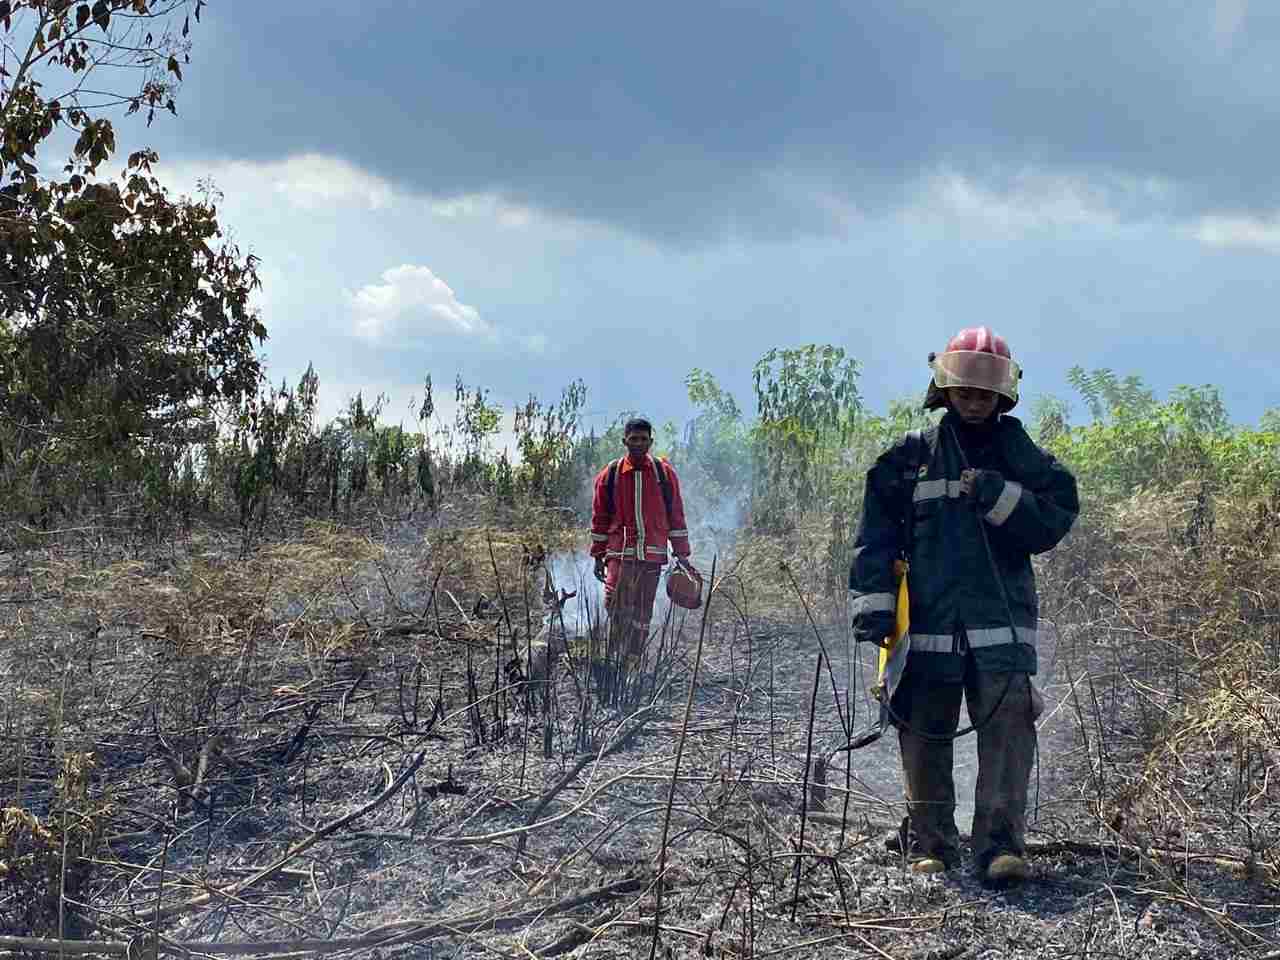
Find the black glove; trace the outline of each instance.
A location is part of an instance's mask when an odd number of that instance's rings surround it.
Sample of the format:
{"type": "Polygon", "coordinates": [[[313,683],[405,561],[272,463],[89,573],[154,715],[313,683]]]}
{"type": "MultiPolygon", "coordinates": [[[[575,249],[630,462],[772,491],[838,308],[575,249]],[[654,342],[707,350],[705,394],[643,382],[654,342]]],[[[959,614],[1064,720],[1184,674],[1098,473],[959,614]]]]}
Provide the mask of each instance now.
{"type": "Polygon", "coordinates": [[[967,498],[981,511],[988,511],[993,507],[1004,489],[1005,481],[1001,473],[996,470],[972,470],[973,479],[967,498]]]}
{"type": "Polygon", "coordinates": [[[869,642],[879,645],[883,645],[887,637],[891,636],[895,628],[896,619],[894,611],[874,611],[857,614],[853,622],[853,632],[856,642],[869,642]]]}
{"type": "Polygon", "coordinates": [[[595,558],[594,575],[596,579],[602,583],[606,581],[607,573],[606,563],[604,558],[595,558]]]}

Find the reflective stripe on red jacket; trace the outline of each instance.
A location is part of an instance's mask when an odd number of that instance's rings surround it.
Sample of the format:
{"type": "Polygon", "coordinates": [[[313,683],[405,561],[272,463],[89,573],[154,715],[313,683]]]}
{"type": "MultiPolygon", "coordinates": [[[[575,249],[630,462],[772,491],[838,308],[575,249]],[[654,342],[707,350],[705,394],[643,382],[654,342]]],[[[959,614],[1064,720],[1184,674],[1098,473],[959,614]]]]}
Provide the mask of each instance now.
{"type": "Polygon", "coordinates": [[[608,478],[610,467],[606,466],[595,478],[591,530],[591,556],[599,558],[636,558],[659,563],[666,563],[668,540],[674,555],[689,557],[690,547],[680,485],[675,471],[666,460],[657,461],[647,453],[642,464],[633,464],[627,456],[619,461],[614,485],[612,514],[608,508],[608,478]],[[666,473],[671,492],[671,509],[669,518],[657,473],[659,462],[666,473]]]}

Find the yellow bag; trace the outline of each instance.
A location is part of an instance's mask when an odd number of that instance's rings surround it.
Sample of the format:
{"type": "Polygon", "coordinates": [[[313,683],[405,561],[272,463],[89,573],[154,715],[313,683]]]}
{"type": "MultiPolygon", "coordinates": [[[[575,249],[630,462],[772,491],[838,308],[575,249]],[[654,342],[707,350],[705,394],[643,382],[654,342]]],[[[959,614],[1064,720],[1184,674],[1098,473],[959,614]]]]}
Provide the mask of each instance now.
{"type": "Polygon", "coordinates": [[[903,560],[894,560],[894,573],[898,580],[894,632],[879,649],[877,682],[871,691],[878,701],[887,702],[886,697],[891,697],[901,679],[910,645],[909,634],[909,619],[910,601],[907,574],[910,566],[903,560]]]}
{"type": "Polygon", "coordinates": [[[873,697],[881,704],[878,718],[859,735],[853,736],[845,749],[856,750],[875,742],[891,724],[891,717],[888,705],[903,675],[910,646],[909,621],[910,604],[907,573],[909,564],[897,559],[894,564],[894,573],[898,580],[893,634],[885,638],[885,642],[879,649],[877,680],[870,690],[873,697]]]}

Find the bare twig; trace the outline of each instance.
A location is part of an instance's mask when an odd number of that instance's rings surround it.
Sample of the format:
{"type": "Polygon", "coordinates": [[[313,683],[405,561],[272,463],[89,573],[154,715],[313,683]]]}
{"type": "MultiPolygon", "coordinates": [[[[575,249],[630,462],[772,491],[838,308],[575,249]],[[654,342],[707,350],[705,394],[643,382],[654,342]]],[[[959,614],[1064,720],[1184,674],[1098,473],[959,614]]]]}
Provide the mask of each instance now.
{"type": "Polygon", "coordinates": [[[233,897],[272,875],[316,843],[376,809],[396,794],[409,779],[414,776],[427,757],[427,751],[422,751],[380,794],[356,810],[334,820],[293,845],[274,863],[261,869],[244,880],[225,889],[215,889],[184,902],[166,907],[158,907],[150,913],[140,915],[139,920],[143,922],[165,919],[208,905],[218,897],[233,897]]]}
{"type": "Polygon", "coordinates": [[[685,745],[694,694],[701,662],[709,610],[716,591],[716,569],[717,557],[713,557],[708,595],[704,606],[692,674],[689,680],[683,717],[671,781],[669,787],[659,852],[653,937],[650,945],[649,960],[654,960],[660,936],[663,888],[671,815],[680,764],[685,745]]]}

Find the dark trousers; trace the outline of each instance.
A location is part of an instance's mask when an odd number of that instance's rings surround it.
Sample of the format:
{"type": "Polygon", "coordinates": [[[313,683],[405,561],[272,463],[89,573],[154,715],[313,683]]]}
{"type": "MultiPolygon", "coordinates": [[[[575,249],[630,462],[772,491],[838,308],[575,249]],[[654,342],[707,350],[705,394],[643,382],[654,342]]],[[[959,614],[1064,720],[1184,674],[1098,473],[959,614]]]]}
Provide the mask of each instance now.
{"type": "MultiPolygon", "coordinates": [[[[1026,805],[1030,774],[1037,746],[1030,678],[1027,673],[993,673],[974,670],[972,655],[967,657],[963,683],[942,683],[909,665],[893,701],[895,711],[914,729],[937,737],[957,732],[962,698],[966,700],[970,722],[982,724],[977,734],[978,769],[972,835],[972,852],[981,870],[998,854],[1007,852],[1025,856],[1026,805]]],[[[954,866],[960,860],[959,837],[954,816],[956,802],[953,769],[953,741],[935,742],[902,729],[899,736],[911,833],[917,854],[937,857],[954,866]]]]}
{"type": "Polygon", "coordinates": [[[606,564],[605,605],[610,617],[610,654],[638,655],[647,640],[662,568],[660,564],[652,562],[623,561],[611,558],[606,564]]]}

